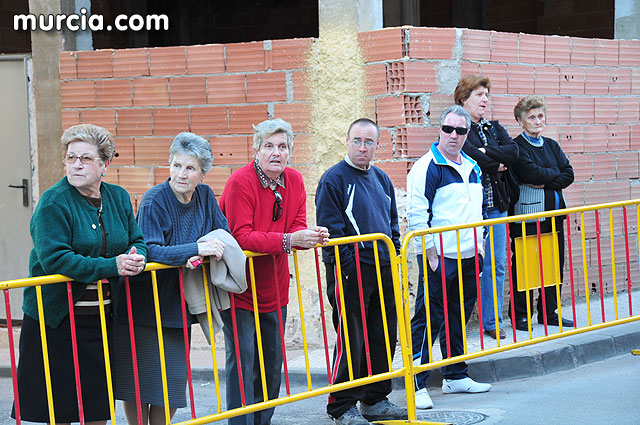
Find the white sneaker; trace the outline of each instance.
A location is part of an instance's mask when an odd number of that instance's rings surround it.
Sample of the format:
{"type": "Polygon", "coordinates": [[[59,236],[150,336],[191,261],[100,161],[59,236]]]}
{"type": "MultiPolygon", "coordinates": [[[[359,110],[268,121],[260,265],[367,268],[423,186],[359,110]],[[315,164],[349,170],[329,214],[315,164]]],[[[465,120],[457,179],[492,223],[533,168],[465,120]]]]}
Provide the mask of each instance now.
{"type": "Polygon", "coordinates": [[[466,378],[454,380],[444,379],[442,386],[443,393],[447,394],[454,393],[478,393],[490,391],[491,385],[487,383],[480,383],[476,382],[467,376],[466,378]]]}
{"type": "Polygon", "coordinates": [[[426,388],[422,388],[415,392],[415,403],[417,409],[429,409],[433,408],[433,403],[430,397],[426,388]]]}

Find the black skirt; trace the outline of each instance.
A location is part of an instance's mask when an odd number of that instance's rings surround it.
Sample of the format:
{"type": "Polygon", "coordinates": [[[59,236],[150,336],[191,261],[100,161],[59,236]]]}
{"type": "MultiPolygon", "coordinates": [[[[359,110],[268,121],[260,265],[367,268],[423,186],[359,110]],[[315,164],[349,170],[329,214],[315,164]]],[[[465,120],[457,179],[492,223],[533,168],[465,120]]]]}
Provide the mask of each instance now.
{"type": "MultiPolygon", "coordinates": [[[[102,421],[110,419],[110,413],[100,319],[98,315],[77,315],[75,319],[82,398],[85,421],[102,421]]],[[[22,420],[33,422],[50,422],[39,322],[25,315],[20,336],[19,349],[19,360],[17,369],[20,415],[22,420]]],[[[79,412],[73,359],[69,317],[67,316],[57,328],[46,327],[47,343],[55,417],[55,422],[79,422],[79,412]]],[[[107,317],[107,331],[110,351],[112,354],[112,331],[111,319],[107,317]]],[[[11,416],[15,419],[15,405],[11,416]]]]}

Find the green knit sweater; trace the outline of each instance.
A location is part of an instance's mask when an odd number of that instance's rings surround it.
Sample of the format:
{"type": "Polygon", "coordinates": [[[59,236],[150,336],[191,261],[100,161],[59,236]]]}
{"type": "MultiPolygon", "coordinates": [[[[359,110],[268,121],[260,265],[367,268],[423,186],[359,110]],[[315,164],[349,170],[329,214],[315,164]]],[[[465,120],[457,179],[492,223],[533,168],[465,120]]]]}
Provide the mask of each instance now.
{"type": "MultiPolygon", "coordinates": [[[[106,236],[106,257],[100,257],[102,238],[98,217],[98,209],[90,205],[75,187],[71,186],[65,176],[52,187],[44,192],[31,218],[30,229],[34,247],[31,252],[29,261],[30,277],[34,277],[55,274],[63,274],[75,280],[72,284],[72,290],[74,303],[83,295],[88,282],[94,282],[103,278],[111,278],[112,299],[117,300],[118,275],[116,257],[129,251],[132,246],[136,246],[138,253],[147,256],[147,249],[142,233],[134,217],[129,195],[122,187],[102,182],[101,189],[103,209],[102,215],[106,236]]],[[[68,314],[68,304],[65,283],[42,285],[46,325],[56,328],[68,314]]],[[[23,309],[25,314],[37,320],[38,312],[35,287],[29,287],[24,290],[23,309]]]]}

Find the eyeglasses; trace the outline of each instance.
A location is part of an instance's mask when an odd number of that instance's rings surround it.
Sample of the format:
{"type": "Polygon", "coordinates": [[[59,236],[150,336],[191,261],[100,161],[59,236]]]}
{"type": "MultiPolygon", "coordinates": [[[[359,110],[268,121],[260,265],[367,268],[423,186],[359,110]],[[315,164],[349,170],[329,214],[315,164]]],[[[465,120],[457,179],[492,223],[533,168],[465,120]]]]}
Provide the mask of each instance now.
{"type": "Polygon", "coordinates": [[[442,125],[441,130],[447,134],[451,134],[454,130],[459,135],[463,135],[467,134],[468,130],[468,128],[462,127],[455,127],[447,125],[442,125]]]}
{"type": "Polygon", "coordinates": [[[356,146],[359,147],[363,144],[364,144],[364,146],[368,148],[372,147],[377,143],[371,140],[363,141],[360,139],[356,138],[352,140],[351,139],[351,143],[356,146]]]}
{"type": "Polygon", "coordinates": [[[282,195],[275,189],[274,188],[273,192],[275,196],[275,200],[273,208],[273,214],[272,218],[274,222],[280,219],[283,213],[283,208],[281,204],[283,200],[282,195]]]}
{"type": "Polygon", "coordinates": [[[75,163],[77,159],[80,159],[81,163],[84,164],[90,164],[100,159],[101,158],[94,158],[93,156],[87,155],[83,155],[79,156],[71,153],[72,154],[65,154],[63,158],[63,161],[69,164],[71,164],[75,163]]]}

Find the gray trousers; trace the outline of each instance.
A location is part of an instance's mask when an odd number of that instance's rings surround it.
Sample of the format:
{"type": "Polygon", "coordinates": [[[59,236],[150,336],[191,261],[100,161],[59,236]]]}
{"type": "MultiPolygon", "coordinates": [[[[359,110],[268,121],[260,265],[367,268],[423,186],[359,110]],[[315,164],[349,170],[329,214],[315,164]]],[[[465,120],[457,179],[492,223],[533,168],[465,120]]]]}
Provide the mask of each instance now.
{"type": "MultiPolygon", "coordinates": [[[[237,334],[241,363],[246,405],[264,401],[254,315],[252,311],[236,308],[236,318],[237,334]]],[[[282,348],[280,336],[280,328],[277,310],[269,313],[259,313],[261,335],[268,400],[276,399],[280,392],[282,364],[282,348]]],[[[225,341],[226,361],[225,373],[227,410],[242,407],[235,343],[231,309],[221,311],[225,341]]],[[[260,411],[228,419],[228,425],[270,425],[275,408],[270,408],[260,411]]],[[[284,329],[286,322],[287,307],[283,306],[281,311],[284,329]]]]}

